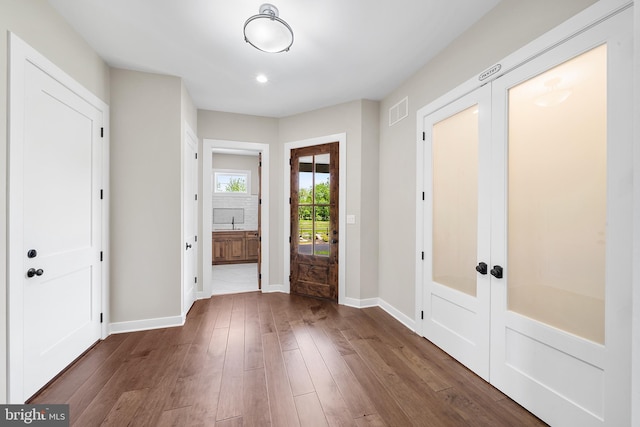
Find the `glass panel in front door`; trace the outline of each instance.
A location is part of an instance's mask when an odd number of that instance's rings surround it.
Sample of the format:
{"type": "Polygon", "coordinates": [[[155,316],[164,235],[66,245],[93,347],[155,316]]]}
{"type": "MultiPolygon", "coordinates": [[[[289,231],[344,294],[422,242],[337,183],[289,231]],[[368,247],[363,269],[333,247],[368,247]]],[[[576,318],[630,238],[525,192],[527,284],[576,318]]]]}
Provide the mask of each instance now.
{"type": "Polygon", "coordinates": [[[606,45],[602,45],[511,88],[508,95],[508,309],[550,325],[599,343],[604,343],[606,188],[606,110],[607,93],[606,80],[607,58],[606,45]]]}
{"type": "Polygon", "coordinates": [[[331,231],[330,224],[330,154],[325,154],[314,156],[314,202],[315,206],[314,225],[314,255],[321,256],[329,256],[329,243],[331,231]]]}
{"type": "Polygon", "coordinates": [[[308,156],[299,158],[298,178],[299,186],[298,192],[299,196],[298,218],[299,224],[299,230],[298,253],[305,255],[330,256],[330,237],[331,233],[330,226],[330,153],[320,155],[308,156]]]}
{"type": "Polygon", "coordinates": [[[438,283],[476,297],[477,275],[475,268],[477,258],[478,210],[478,146],[479,138],[478,105],[474,105],[433,125],[433,261],[433,280],[438,283]]]}

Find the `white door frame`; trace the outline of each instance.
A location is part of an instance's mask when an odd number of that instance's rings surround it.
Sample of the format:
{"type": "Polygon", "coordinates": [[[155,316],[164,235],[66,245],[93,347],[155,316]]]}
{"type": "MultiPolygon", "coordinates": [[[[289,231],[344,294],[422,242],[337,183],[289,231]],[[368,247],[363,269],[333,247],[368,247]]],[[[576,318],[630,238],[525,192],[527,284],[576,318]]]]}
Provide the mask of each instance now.
{"type": "Polygon", "coordinates": [[[289,199],[290,195],[290,166],[289,161],[292,149],[337,142],[339,143],[339,230],[338,249],[339,253],[338,262],[338,304],[345,304],[346,296],[346,213],[346,133],[342,133],[303,140],[285,143],[283,153],[283,234],[283,284],[278,290],[290,294],[290,284],[289,280],[290,268],[290,253],[289,232],[291,228],[289,199]]]}
{"type": "Polygon", "coordinates": [[[8,170],[8,209],[7,288],[8,294],[6,310],[8,314],[7,361],[7,401],[11,403],[22,403],[24,366],[23,361],[23,294],[22,235],[21,230],[23,225],[22,210],[22,179],[16,166],[23,163],[22,141],[24,140],[23,127],[24,119],[24,68],[27,61],[39,68],[97,109],[102,112],[104,133],[102,140],[102,166],[101,187],[103,191],[102,216],[102,250],[103,256],[100,304],[103,315],[101,334],[102,340],[108,336],[109,312],[109,240],[109,204],[109,106],[54,64],[14,34],[10,32],[9,37],[10,48],[9,75],[9,96],[8,145],[9,149],[8,170]]]}
{"type": "Polygon", "coordinates": [[[211,236],[212,230],[212,198],[213,190],[211,182],[212,160],[212,154],[219,149],[253,151],[262,153],[261,198],[262,202],[261,215],[261,256],[262,292],[273,292],[269,270],[269,242],[270,228],[269,215],[270,211],[269,206],[269,144],[263,143],[246,142],[225,140],[203,139],[202,162],[202,211],[201,215],[202,221],[202,235],[200,242],[203,269],[202,274],[202,291],[198,291],[198,298],[209,298],[212,294],[211,262],[212,256],[211,236]]]}

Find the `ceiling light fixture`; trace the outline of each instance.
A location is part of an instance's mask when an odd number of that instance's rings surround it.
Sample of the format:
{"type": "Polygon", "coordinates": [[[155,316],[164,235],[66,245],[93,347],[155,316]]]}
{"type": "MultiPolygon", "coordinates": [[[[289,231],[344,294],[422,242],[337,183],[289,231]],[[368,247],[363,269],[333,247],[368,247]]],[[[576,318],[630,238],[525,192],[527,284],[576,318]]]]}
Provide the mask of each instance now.
{"type": "Polygon", "coordinates": [[[291,28],[285,21],[278,17],[278,9],[272,4],[265,3],[259,7],[259,14],[250,17],[244,24],[244,33],[245,41],[253,46],[257,49],[265,52],[276,53],[288,51],[293,43],[294,36],[291,28]]]}
{"type": "Polygon", "coordinates": [[[256,78],[256,80],[260,83],[264,83],[268,82],[268,78],[263,74],[259,74],[256,78]]]}

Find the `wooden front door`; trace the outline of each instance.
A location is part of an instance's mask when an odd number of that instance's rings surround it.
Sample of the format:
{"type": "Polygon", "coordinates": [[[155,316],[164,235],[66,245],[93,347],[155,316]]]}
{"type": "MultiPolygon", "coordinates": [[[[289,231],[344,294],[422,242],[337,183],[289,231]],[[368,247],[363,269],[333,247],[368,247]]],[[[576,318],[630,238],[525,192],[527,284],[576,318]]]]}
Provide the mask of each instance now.
{"type": "Polygon", "coordinates": [[[338,301],[338,192],[339,144],[335,142],[327,144],[296,149],[291,150],[291,239],[290,251],[291,261],[290,284],[292,293],[338,301]]]}

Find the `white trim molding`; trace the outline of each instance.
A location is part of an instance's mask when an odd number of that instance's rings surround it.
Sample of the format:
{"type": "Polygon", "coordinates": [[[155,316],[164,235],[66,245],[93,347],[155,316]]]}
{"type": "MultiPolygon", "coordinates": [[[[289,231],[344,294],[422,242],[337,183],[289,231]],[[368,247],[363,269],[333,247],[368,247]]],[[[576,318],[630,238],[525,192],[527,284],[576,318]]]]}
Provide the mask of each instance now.
{"type": "Polygon", "coordinates": [[[115,334],[132,332],[182,326],[184,325],[186,319],[186,315],[184,316],[173,316],[161,318],[157,318],[137,320],[133,321],[117,322],[109,324],[109,330],[111,334],[115,334]]]}

